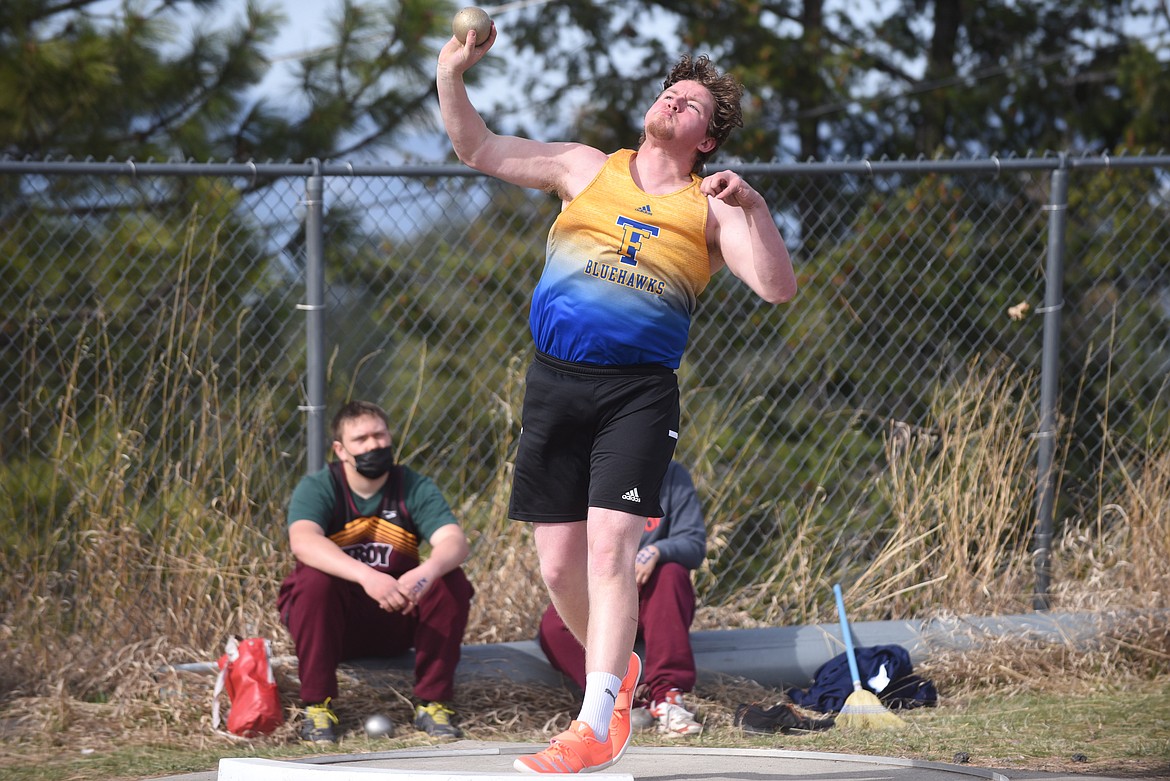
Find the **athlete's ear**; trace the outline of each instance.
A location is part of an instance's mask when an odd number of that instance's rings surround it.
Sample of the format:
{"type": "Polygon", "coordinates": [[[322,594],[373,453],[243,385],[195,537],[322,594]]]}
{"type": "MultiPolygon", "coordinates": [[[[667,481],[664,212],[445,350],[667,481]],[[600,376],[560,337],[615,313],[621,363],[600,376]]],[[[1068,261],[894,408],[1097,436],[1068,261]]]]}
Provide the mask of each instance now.
{"type": "Polygon", "coordinates": [[[697,147],[698,151],[702,153],[707,153],[713,150],[717,145],[716,140],[708,135],[697,147]]]}

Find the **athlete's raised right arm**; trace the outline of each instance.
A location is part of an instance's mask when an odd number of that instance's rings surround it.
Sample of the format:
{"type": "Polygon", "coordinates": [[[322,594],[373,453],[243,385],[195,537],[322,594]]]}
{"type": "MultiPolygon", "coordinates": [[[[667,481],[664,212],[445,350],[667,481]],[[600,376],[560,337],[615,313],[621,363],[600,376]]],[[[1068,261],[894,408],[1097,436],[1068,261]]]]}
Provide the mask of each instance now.
{"type": "Polygon", "coordinates": [[[491,131],[471,102],[463,80],[463,73],[480,61],[497,39],[494,23],[488,39],[482,46],[475,46],[475,32],[470,30],[463,45],[453,36],[439,53],[436,79],[439,102],[445,128],[458,158],[469,167],[516,185],[555,193],[567,202],[589,183],[604,164],[606,153],[583,144],[541,142],[514,136],[502,136],[491,131]]]}

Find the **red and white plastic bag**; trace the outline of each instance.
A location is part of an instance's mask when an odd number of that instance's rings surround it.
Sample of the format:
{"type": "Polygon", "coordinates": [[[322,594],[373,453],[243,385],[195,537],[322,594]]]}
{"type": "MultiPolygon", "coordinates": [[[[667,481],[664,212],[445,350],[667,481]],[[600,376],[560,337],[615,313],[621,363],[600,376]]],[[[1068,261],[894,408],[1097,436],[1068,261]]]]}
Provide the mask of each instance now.
{"type": "Polygon", "coordinates": [[[212,715],[212,727],[218,730],[220,722],[220,694],[226,691],[230,704],[226,724],[227,732],[244,737],[253,737],[270,734],[284,722],[278,689],[271,665],[271,644],[267,639],[230,637],[225,646],[225,652],[217,662],[219,669],[213,694],[212,715]]]}

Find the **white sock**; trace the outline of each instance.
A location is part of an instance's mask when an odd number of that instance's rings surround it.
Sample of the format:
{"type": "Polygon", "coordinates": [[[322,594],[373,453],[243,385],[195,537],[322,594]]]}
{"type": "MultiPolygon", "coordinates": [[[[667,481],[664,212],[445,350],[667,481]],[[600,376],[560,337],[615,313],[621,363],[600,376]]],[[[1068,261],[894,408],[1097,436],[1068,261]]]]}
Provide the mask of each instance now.
{"type": "Polygon", "coordinates": [[[612,716],[616,699],[621,683],[621,678],[604,672],[589,672],[586,677],[586,690],[578,720],[583,721],[591,727],[596,738],[603,742],[608,739],[609,726],[612,716]]]}

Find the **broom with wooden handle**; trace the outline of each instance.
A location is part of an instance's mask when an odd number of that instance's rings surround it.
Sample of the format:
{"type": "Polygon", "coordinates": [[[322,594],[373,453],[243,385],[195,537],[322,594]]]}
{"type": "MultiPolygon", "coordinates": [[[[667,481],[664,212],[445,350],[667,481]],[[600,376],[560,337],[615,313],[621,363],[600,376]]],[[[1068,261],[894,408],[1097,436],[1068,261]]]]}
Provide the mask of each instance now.
{"type": "Polygon", "coordinates": [[[905,723],[902,719],[883,706],[879,698],[874,693],[863,688],[861,682],[850,630],[844,607],[842,592],[840,586],[835,584],[833,589],[854,691],[849,695],[836,719],[836,726],[851,728],[887,729],[903,727],[905,723]]]}

